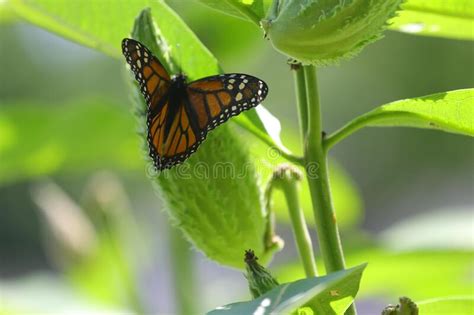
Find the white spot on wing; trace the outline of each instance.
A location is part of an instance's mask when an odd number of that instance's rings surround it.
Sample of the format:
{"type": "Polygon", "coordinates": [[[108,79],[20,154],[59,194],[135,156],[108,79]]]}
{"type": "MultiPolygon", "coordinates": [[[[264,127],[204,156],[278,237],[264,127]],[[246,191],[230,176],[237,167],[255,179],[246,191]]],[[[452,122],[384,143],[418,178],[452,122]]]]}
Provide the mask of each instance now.
{"type": "Polygon", "coordinates": [[[236,97],[235,95],[235,100],[238,101],[242,100],[243,96],[242,93],[238,92],[240,93],[237,93],[236,97]]]}

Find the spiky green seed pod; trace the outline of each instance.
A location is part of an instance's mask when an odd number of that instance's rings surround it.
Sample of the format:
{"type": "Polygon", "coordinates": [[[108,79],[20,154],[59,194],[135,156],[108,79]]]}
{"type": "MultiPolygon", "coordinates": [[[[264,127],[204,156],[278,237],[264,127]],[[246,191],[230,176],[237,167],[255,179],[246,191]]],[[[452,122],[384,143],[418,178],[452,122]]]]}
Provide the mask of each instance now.
{"type": "Polygon", "coordinates": [[[343,58],[349,58],[357,53],[368,44],[374,42],[381,37],[389,19],[394,16],[403,0],[275,0],[272,8],[264,21],[262,21],[262,26],[275,48],[284,54],[304,64],[326,65],[336,63],[343,58]]]}
{"type": "Polygon", "coordinates": [[[254,248],[256,252],[267,260],[268,253],[274,249],[266,247],[266,240],[267,216],[263,209],[261,192],[257,184],[258,178],[247,152],[239,139],[233,134],[228,126],[223,125],[210,134],[199,150],[184,165],[165,171],[158,175],[152,177],[155,187],[160,191],[168,212],[176,225],[182,230],[190,241],[210,258],[223,264],[236,267],[241,267],[241,253],[246,248],[254,248]]]}
{"type": "Polygon", "coordinates": [[[255,254],[253,250],[246,250],[244,260],[246,264],[246,276],[251,294],[254,299],[266,293],[279,285],[275,278],[262,266],[257,262],[258,258],[255,254]]]}
{"type": "MultiPolygon", "coordinates": [[[[220,126],[211,132],[196,152],[183,164],[157,173],[148,157],[146,117],[146,105],[139,89],[135,88],[136,115],[140,126],[139,130],[144,146],[144,151],[148,161],[148,174],[154,186],[160,195],[173,224],[181,230],[193,245],[211,259],[222,264],[242,269],[241,254],[246,248],[252,248],[265,261],[269,261],[274,251],[282,247],[279,242],[268,243],[272,239],[267,232],[269,230],[268,219],[263,203],[263,196],[258,184],[259,179],[246,147],[227,123],[220,126]]],[[[144,10],[137,19],[132,36],[144,44],[165,62],[169,62],[166,38],[161,36],[149,10],[144,10]]],[[[174,69],[173,64],[168,64],[167,69],[174,69]]]]}

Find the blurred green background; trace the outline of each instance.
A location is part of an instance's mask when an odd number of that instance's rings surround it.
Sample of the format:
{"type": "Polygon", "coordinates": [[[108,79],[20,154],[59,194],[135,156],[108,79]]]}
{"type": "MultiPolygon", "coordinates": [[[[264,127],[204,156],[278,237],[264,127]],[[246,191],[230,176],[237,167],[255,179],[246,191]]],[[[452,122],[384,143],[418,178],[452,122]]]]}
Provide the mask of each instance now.
{"type": "MultiPolygon", "coordinates": [[[[0,293],[6,306],[20,314],[24,307],[41,313],[72,309],[95,311],[143,310],[148,313],[169,314],[179,310],[176,300],[184,291],[196,297],[199,313],[229,302],[250,298],[241,272],[220,266],[206,259],[197,251],[191,250],[193,276],[198,287],[174,288],[174,271],[180,264],[172,253],[190,249],[172,229],[146,176],[130,102],[124,60],[116,60],[25,23],[3,20],[0,31],[0,293]]],[[[359,306],[362,314],[377,312],[388,302],[395,302],[399,295],[407,295],[416,300],[449,295],[472,295],[473,234],[473,141],[466,137],[429,130],[386,128],[361,130],[332,150],[336,203],[349,265],[369,261],[369,266],[363,278],[359,306]]],[[[369,46],[356,58],[318,71],[326,132],[332,132],[356,116],[391,101],[474,86],[474,47],[473,42],[414,36],[388,31],[384,39],[369,46]]],[[[194,2],[168,1],[216,57],[226,72],[244,72],[263,78],[271,89],[265,105],[282,123],[284,144],[300,153],[292,75],[284,56],[278,54],[251,23],[225,16],[194,2]]],[[[282,282],[304,276],[296,260],[297,255],[281,196],[277,197],[277,232],[286,242],[284,250],[276,255],[270,267],[282,282]]],[[[256,143],[252,135],[236,130],[244,138],[256,143]]],[[[308,209],[309,201],[305,192],[303,203],[308,209]]]]}

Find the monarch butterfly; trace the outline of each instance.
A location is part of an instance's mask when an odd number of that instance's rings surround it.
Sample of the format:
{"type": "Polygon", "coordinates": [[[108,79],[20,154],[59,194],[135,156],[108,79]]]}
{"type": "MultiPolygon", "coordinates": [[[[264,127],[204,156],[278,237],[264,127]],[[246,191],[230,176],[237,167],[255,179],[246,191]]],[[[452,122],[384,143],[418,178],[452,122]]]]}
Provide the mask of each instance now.
{"type": "Polygon", "coordinates": [[[266,97],[268,90],[266,83],[255,77],[246,74],[234,73],[211,76],[187,83],[186,78],[182,73],[171,77],[157,58],[141,43],[132,39],[125,38],[122,42],[122,50],[127,62],[134,73],[147,104],[147,120],[149,153],[157,169],[161,171],[183,162],[193,153],[205,139],[208,132],[226,121],[231,117],[256,106],[266,97]]]}

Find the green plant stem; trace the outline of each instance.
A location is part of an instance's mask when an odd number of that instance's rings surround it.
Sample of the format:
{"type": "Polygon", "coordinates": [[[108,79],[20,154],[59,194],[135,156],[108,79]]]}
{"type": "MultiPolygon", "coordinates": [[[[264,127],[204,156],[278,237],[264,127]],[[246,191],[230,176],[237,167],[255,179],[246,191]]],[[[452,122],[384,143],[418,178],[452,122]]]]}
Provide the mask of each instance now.
{"type": "Polygon", "coordinates": [[[237,1],[233,0],[225,0],[228,5],[233,7],[234,8],[253,22],[259,27],[260,27],[260,18],[247,6],[237,1]]]}
{"type": "Polygon", "coordinates": [[[298,113],[301,139],[304,139],[308,128],[308,123],[307,102],[305,80],[304,68],[300,65],[293,71],[294,75],[295,89],[296,92],[298,113]]]}
{"type": "Polygon", "coordinates": [[[258,133],[252,133],[257,137],[261,140],[261,141],[265,143],[274,150],[281,156],[287,160],[288,161],[294,163],[298,165],[302,165],[304,162],[304,158],[300,156],[295,155],[280,147],[276,146],[274,142],[272,142],[269,138],[262,134],[258,133]]]}
{"type": "MultiPolygon", "coordinates": [[[[327,152],[323,145],[321,109],[318,90],[316,70],[314,66],[303,66],[307,105],[306,111],[307,113],[308,124],[304,139],[305,163],[305,170],[310,190],[320,249],[327,273],[345,269],[345,265],[342,247],[338,230],[336,217],[331,199],[331,195],[329,181],[327,159],[327,152]]],[[[352,314],[356,314],[355,307],[351,306],[346,312],[347,315],[352,314]]],[[[305,109],[300,109],[301,114],[305,112],[305,109]]],[[[303,90],[301,86],[296,92],[303,90]]]]}
{"type": "Polygon", "coordinates": [[[307,226],[299,200],[299,181],[294,179],[283,179],[279,185],[284,193],[286,200],[291,220],[294,236],[301,260],[307,277],[314,277],[318,275],[317,272],[315,258],[313,250],[311,238],[307,226]]]}
{"type": "Polygon", "coordinates": [[[264,237],[265,241],[265,245],[268,249],[274,244],[275,228],[275,215],[272,206],[272,196],[274,187],[274,178],[271,178],[266,186],[265,193],[265,205],[267,220],[266,228],[266,232],[264,237]]]}
{"type": "Polygon", "coordinates": [[[169,227],[169,231],[171,256],[171,261],[173,268],[173,281],[176,305],[176,313],[181,315],[192,314],[196,313],[196,304],[197,294],[195,276],[193,271],[194,269],[192,254],[189,243],[185,240],[181,231],[177,228],[173,227],[169,227]]]}
{"type": "Polygon", "coordinates": [[[332,146],[341,141],[363,127],[365,127],[373,122],[379,120],[383,120],[387,116],[392,117],[394,113],[387,113],[386,116],[381,114],[373,115],[372,116],[370,112],[366,114],[361,116],[348,123],[338,130],[333,133],[324,140],[324,147],[327,152],[332,146]]]}
{"type": "Polygon", "coordinates": [[[329,182],[327,170],[327,153],[324,149],[322,143],[321,115],[317,83],[316,72],[314,66],[304,66],[306,92],[308,105],[307,111],[308,115],[308,128],[305,134],[305,153],[306,171],[314,209],[314,214],[317,227],[319,240],[325,266],[328,273],[339,270],[344,269],[344,262],[336,219],[331,200],[329,182]]]}
{"type": "Polygon", "coordinates": [[[280,155],[288,161],[294,163],[298,165],[303,165],[304,161],[304,158],[293,154],[288,152],[285,150],[283,150],[280,148],[273,146],[272,149],[274,150],[280,155]]]}

